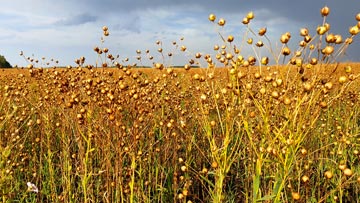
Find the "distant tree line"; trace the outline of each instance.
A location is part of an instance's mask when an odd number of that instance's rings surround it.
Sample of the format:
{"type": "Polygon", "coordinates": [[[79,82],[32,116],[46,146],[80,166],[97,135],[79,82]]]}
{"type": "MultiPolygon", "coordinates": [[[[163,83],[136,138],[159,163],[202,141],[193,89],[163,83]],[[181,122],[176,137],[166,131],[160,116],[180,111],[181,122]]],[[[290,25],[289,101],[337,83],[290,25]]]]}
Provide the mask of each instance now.
{"type": "Polygon", "coordinates": [[[0,55],[0,68],[12,68],[12,66],[10,64],[3,55],[0,55]]]}

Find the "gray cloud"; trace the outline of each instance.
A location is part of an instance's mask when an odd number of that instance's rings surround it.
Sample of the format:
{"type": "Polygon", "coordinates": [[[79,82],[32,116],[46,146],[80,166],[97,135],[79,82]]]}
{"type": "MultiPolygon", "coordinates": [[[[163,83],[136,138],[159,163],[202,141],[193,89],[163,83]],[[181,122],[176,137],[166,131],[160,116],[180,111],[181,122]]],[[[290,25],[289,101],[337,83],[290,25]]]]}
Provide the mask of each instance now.
{"type": "MultiPolygon", "coordinates": [[[[248,11],[255,11],[255,18],[251,25],[254,30],[264,26],[268,28],[268,34],[275,47],[282,32],[289,31],[292,35],[291,43],[296,47],[300,37],[297,33],[301,27],[308,27],[312,35],[316,33],[316,27],[322,23],[322,18],[319,11],[325,4],[332,10],[326,20],[331,24],[331,33],[342,34],[344,38],[349,37],[348,28],[356,23],[354,17],[360,10],[360,4],[353,0],[323,0],[319,1],[307,0],[299,1],[277,0],[270,1],[258,0],[183,0],[179,1],[169,0],[76,0],[51,1],[45,0],[39,0],[32,2],[32,7],[21,7],[27,0],[13,0],[2,3],[5,12],[0,13],[0,24],[2,29],[11,31],[20,38],[16,40],[12,39],[2,40],[12,44],[11,49],[20,45],[19,51],[24,45],[24,41],[31,44],[31,48],[39,46],[32,39],[40,39],[48,46],[64,46],[68,44],[80,43],[86,55],[91,58],[93,51],[83,44],[92,45],[103,25],[108,25],[111,35],[107,40],[119,46],[113,47],[130,56],[134,53],[133,46],[140,49],[145,48],[156,50],[155,40],[159,39],[167,41],[177,40],[179,36],[184,36],[187,47],[204,51],[211,51],[213,43],[219,43],[217,33],[207,19],[208,14],[212,13],[227,20],[227,25],[223,30],[225,34],[236,34],[235,40],[241,40],[239,36],[245,28],[240,21],[248,11]],[[68,40],[63,43],[53,43],[56,37],[68,40]],[[69,29],[74,33],[69,34],[69,29]]],[[[356,36],[347,53],[346,59],[360,61],[360,36],[356,36]]],[[[79,48],[76,52],[68,53],[68,64],[73,63],[73,58],[69,55],[76,55],[83,50],[79,48]]],[[[14,58],[18,58],[18,51],[14,51],[14,58]]],[[[1,38],[9,37],[3,34],[1,38]]]]}
{"type": "Polygon", "coordinates": [[[5,41],[11,39],[15,38],[14,37],[14,35],[12,34],[0,34],[0,41],[5,41]]]}
{"type": "MultiPolygon", "coordinates": [[[[219,15],[242,15],[249,11],[271,11],[271,14],[255,13],[259,20],[268,20],[273,17],[286,18],[290,21],[295,22],[301,25],[313,27],[322,23],[322,18],[319,11],[325,5],[329,6],[331,10],[328,20],[331,24],[334,32],[340,32],[347,29],[350,25],[355,23],[354,17],[360,10],[360,4],[356,3],[352,0],[335,1],[331,0],[316,1],[310,0],[297,1],[279,0],[270,1],[256,0],[247,1],[243,0],[225,0],[221,1],[217,0],[212,1],[206,0],[199,0],[195,1],[191,0],[174,1],[154,0],[133,0],[135,1],[120,0],[116,1],[112,0],[105,0],[101,1],[93,0],[78,0],[78,4],[87,12],[93,12],[102,13],[105,15],[117,15],[124,12],[132,14],[137,13],[148,12],[152,10],[161,9],[177,11],[179,13],[193,9],[196,14],[207,14],[214,13],[219,15]]],[[[126,28],[130,30],[139,28],[131,28],[134,26],[138,26],[138,24],[127,24],[126,28]]],[[[205,19],[207,16],[198,16],[205,19]]]]}
{"type": "MultiPolygon", "coordinates": [[[[159,10],[171,11],[176,14],[175,18],[186,18],[191,13],[194,13],[189,18],[205,22],[208,14],[213,13],[220,17],[232,16],[237,19],[226,19],[231,25],[237,24],[233,31],[241,27],[241,22],[237,23],[249,11],[255,11],[256,16],[254,22],[259,22],[258,26],[268,26],[269,34],[280,35],[278,32],[290,31],[295,37],[300,27],[308,27],[314,35],[316,27],[322,23],[322,18],[320,14],[320,9],[326,5],[332,10],[327,20],[331,25],[331,32],[348,37],[347,29],[352,25],[356,23],[354,17],[360,10],[360,5],[351,0],[334,1],[330,0],[317,1],[309,0],[298,1],[278,0],[271,1],[255,0],[248,1],[242,0],[199,0],[195,1],[191,0],[174,1],[168,0],[136,0],[132,1],[122,0],[105,0],[101,1],[93,0],[78,0],[76,4],[85,12],[92,13],[99,13],[104,14],[98,17],[106,23],[107,16],[120,16],[123,18],[120,23],[113,25],[115,29],[137,33],[141,33],[142,29],[146,29],[146,25],[142,25],[143,21],[142,17],[137,17],[145,13],[156,16],[156,13],[150,14],[159,10]],[[123,17],[125,12],[127,16],[123,17]]],[[[360,57],[360,50],[354,46],[350,46],[348,59],[355,60],[360,57]]],[[[174,26],[182,26],[177,20],[171,19],[167,16],[162,23],[166,24],[167,28],[174,26]]],[[[192,27],[191,21],[185,27],[192,27]]],[[[359,42],[360,40],[356,38],[354,44],[359,42]]],[[[291,42],[297,44],[296,38],[291,42]]]]}
{"type": "Polygon", "coordinates": [[[84,24],[87,23],[93,22],[97,21],[98,17],[96,16],[91,15],[87,13],[84,13],[82,14],[70,17],[63,19],[60,20],[55,23],[55,25],[71,26],[84,24]]]}
{"type": "Polygon", "coordinates": [[[196,7],[210,12],[214,11],[233,13],[245,12],[251,10],[258,10],[264,8],[271,10],[280,15],[295,19],[303,19],[310,22],[315,17],[319,17],[319,9],[324,6],[327,5],[335,11],[341,11],[336,15],[341,16],[349,16],[353,12],[358,12],[360,8],[359,4],[357,4],[352,0],[333,1],[333,0],[314,1],[310,0],[297,1],[279,0],[271,1],[253,0],[249,1],[239,0],[227,0],[219,1],[199,0],[195,1],[191,0],[174,1],[154,0],[151,1],[147,0],[137,0],[131,1],[119,0],[121,1],[107,0],[100,1],[94,0],[78,0],[84,9],[88,9],[94,11],[94,9],[102,13],[124,11],[131,12],[129,11],[157,8],[173,8],[171,9],[181,8],[190,9],[196,7]],[[354,6],[355,3],[358,6],[354,6]]]}
{"type": "Polygon", "coordinates": [[[123,21],[119,23],[114,25],[114,27],[113,27],[115,30],[126,31],[132,32],[140,34],[141,32],[141,20],[139,16],[135,15],[134,17],[129,17],[125,20],[120,20],[123,21]]]}

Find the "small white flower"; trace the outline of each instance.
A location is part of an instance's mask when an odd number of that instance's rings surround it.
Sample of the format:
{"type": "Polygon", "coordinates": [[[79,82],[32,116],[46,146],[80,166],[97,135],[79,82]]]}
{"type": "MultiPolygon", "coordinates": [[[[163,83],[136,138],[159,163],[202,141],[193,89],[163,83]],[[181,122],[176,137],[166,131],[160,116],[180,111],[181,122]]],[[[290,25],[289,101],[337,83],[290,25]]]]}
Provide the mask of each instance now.
{"type": "Polygon", "coordinates": [[[39,191],[35,184],[31,183],[32,182],[27,182],[28,190],[29,192],[33,192],[38,193],[39,191]]]}

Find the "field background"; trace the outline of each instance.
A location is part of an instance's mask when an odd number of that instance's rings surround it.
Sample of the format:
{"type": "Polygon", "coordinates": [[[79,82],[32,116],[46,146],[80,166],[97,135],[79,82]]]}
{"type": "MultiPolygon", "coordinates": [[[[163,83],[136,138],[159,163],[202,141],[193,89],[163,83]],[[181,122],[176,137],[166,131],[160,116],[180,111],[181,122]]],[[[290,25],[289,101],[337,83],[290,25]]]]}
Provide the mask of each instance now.
{"type": "Polygon", "coordinates": [[[233,72],[229,68],[165,69],[105,68],[91,69],[82,68],[14,69],[2,69],[0,83],[0,145],[1,149],[0,170],[0,201],[5,202],[215,202],[356,202],[360,194],[359,142],[360,134],[359,84],[357,79],[360,69],[358,62],[315,66],[302,72],[297,65],[263,67],[261,75],[258,67],[240,68],[233,72]],[[28,181],[38,186],[38,193],[27,186],[28,181]]]}

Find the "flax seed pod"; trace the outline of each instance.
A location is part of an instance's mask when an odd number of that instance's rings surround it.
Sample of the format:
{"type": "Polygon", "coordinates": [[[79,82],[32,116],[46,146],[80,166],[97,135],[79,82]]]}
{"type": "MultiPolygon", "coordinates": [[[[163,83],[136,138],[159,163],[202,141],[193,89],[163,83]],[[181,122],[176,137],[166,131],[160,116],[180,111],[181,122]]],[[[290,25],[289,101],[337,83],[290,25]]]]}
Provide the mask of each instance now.
{"type": "Polygon", "coordinates": [[[246,17],[247,18],[250,20],[254,19],[255,16],[253,12],[252,11],[248,13],[246,17]]]}
{"type": "Polygon", "coordinates": [[[304,41],[307,43],[309,43],[311,40],[312,39],[310,35],[306,35],[305,37],[304,35],[304,41]]]}
{"type": "Polygon", "coordinates": [[[345,168],[343,171],[344,175],[347,176],[352,176],[353,174],[352,170],[348,168],[345,168]]]}
{"type": "Polygon", "coordinates": [[[329,45],[325,47],[322,51],[323,54],[326,55],[331,55],[334,51],[334,47],[329,45]]]}
{"type": "Polygon", "coordinates": [[[234,36],[233,35],[229,35],[227,39],[227,41],[231,43],[234,39],[234,36]]]}
{"type": "Polygon", "coordinates": [[[325,39],[326,42],[329,43],[335,43],[336,39],[335,35],[331,33],[327,35],[325,39]]]}
{"type": "Polygon", "coordinates": [[[262,36],[266,34],[267,28],[261,28],[258,33],[260,35],[258,36],[262,36]]]}
{"type": "Polygon", "coordinates": [[[261,64],[263,65],[267,65],[269,62],[269,58],[267,57],[263,57],[261,60],[261,64]]]}
{"type": "Polygon", "coordinates": [[[221,18],[220,18],[218,22],[218,25],[223,26],[224,26],[226,22],[225,19],[221,18]]]}
{"type": "Polygon", "coordinates": [[[210,14],[208,19],[213,22],[216,20],[216,16],[214,14],[210,14]]]}
{"type": "Polygon", "coordinates": [[[282,51],[282,54],[285,56],[290,55],[291,51],[288,47],[284,47],[282,51]]]}
{"type": "Polygon", "coordinates": [[[245,26],[246,25],[250,23],[250,20],[249,19],[245,17],[246,18],[243,18],[242,22],[245,26]]]}
{"type": "Polygon", "coordinates": [[[300,30],[300,35],[304,37],[307,36],[309,32],[307,28],[303,28],[301,29],[300,30]]]}
{"type": "Polygon", "coordinates": [[[345,76],[340,76],[338,80],[340,84],[344,84],[347,80],[347,77],[345,76]]]}
{"type": "Polygon", "coordinates": [[[325,178],[330,179],[333,177],[333,173],[330,171],[326,171],[324,174],[325,178]]]}
{"type": "Polygon", "coordinates": [[[257,47],[261,47],[265,44],[261,41],[258,41],[256,44],[257,47]]]}
{"type": "Polygon", "coordinates": [[[292,198],[295,200],[299,200],[301,196],[300,195],[298,192],[292,192],[292,198]]]}
{"type": "Polygon", "coordinates": [[[340,44],[344,41],[343,40],[341,35],[335,35],[335,44],[340,44]]]}
{"type": "Polygon", "coordinates": [[[309,182],[309,177],[305,175],[304,176],[303,175],[301,179],[303,183],[305,183],[309,182]]]}
{"type": "Polygon", "coordinates": [[[324,7],[320,10],[321,15],[324,17],[329,15],[330,11],[329,7],[326,6],[324,7]]]}
{"type": "Polygon", "coordinates": [[[360,30],[358,26],[353,26],[349,28],[349,33],[352,35],[357,35],[358,34],[360,30]]]}
{"type": "Polygon", "coordinates": [[[355,17],[356,20],[359,21],[360,21],[360,13],[358,13],[355,17]]]}
{"type": "Polygon", "coordinates": [[[312,65],[316,65],[318,62],[317,58],[314,57],[310,59],[310,64],[312,65]]]}
{"type": "Polygon", "coordinates": [[[317,27],[317,32],[319,35],[323,35],[327,32],[327,28],[324,26],[321,26],[317,27]]]}
{"type": "Polygon", "coordinates": [[[284,44],[288,43],[288,41],[289,41],[291,37],[290,33],[286,32],[288,33],[283,34],[280,38],[280,41],[284,44]]]}

